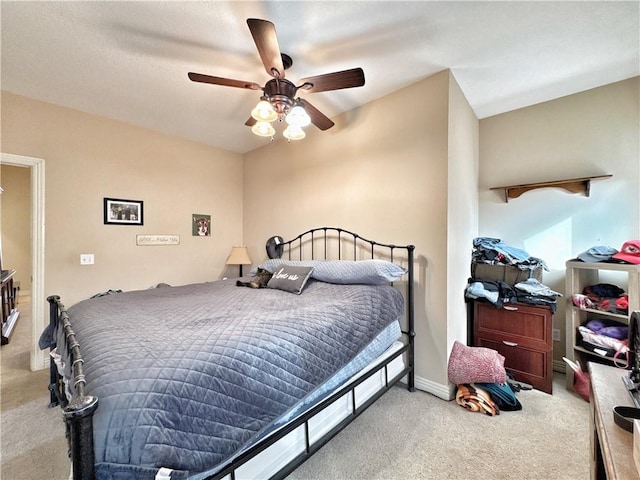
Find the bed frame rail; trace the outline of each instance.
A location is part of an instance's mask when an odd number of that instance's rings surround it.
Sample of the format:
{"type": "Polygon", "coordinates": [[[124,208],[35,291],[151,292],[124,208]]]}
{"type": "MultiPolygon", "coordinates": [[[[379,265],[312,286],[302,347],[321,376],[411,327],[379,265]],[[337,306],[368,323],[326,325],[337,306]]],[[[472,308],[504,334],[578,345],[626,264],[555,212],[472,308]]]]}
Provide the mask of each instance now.
{"type": "Polygon", "coordinates": [[[57,352],[71,363],[73,399],[69,402],[67,401],[64,382],[58,372],[57,364],[50,359],[50,383],[49,388],[51,396],[50,406],[62,405],[63,409],[63,417],[65,421],[67,438],[69,447],[69,456],[72,462],[73,479],[83,479],[91,480],[95,479],[95,458],[93,436],[93,415],[99,404],[98,397],[85,395],[84,389],[86,382],[83,369],[83,359],[65,307],[58,296],[51,296],[47,298],[50,306],[50,321],[51,331],[58,338],[61,337],[54,332],[64,331],[64,345],[56,345],[57,352]]]}
{"type": "Polygon", "coordinates": [[[405,346],[363,375],[347,384],[276,432],[248,449],[215,474],[206,478],[206,480],[220,480],[228,477],[232,480],[236,480],[236,470],[240,467],[299,427],[304,425],[305,437],[305,450],[290,461],[274,475],[269,480],[279,480],[286,477],[307,460],[361,414],[379,398],[397,383],[411,372],[412,368],[407,366],[391,379],[388,373],[388,365],[398,357],[408,351],[409,345],[405,343],[405,346]],[[327,406],[350,393],[351,413],[315,442],[311,443],[309,434],[310,430],[309,422],[327,406]],[[356,388],[374,375],[378,374],[383,369],[385,373],[385,385],[360,405],[356,406],[356,388]]]}

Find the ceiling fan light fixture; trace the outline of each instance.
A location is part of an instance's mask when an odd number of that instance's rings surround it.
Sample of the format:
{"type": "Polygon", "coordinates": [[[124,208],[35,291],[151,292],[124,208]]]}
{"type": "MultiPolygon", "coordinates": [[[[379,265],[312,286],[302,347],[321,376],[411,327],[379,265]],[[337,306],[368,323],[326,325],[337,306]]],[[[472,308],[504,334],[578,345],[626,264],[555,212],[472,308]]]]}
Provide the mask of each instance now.
{"type": "Polygon", "coordinates": [[[259,122],[272,122],[276,120],[278,115],[269,101],[267,101],[263,96],[251,113],[252,117],[259,122]]]}
{"type": "Polygon", "coordinates": [[[296,104],[288,113],[285,119],[290,126],[294,126],[300,128],[307,126],[311,123],[311,119],[305,110],[300,104],[296,104]]]}
{"type": "Polygon", "coordinates": [[[303,78],[298,86],[285,77],[285,70],[292,66],[293,61],[290,56],[280,51],[273,23],[267,20],[248,18],[247,23],[265,70],[272,78],[262,87],[257,83],[190,72],[187,77],[194,82],[261,91],[260,101],[251,112],[251,117],[245,122],[245,126],[251,126],[254,134],[274,140],[275,128],[270,124],[276,120],[280,122],[285,121],[288,125],[284,133],[285,137],[290,140],[299,140],[306,136],[302,128],[312,123],[323,132],[336,124],[332,121],[310,103],[296,96],[299,89],[305,90],[309,93],[329,91],[363,86],[365,82],[364,72],[361,67],[303,78]]]}
{"type": "Polygon", "coordinates": [[[264,121],[257,121],[255,125],[253,125],[252,130],[253,133],[259,136],[265,137],[269,137],[275,135],[275,130],[272,125],[268,122],[264,121]]]}
{"type": "Polygon", "coordinates": [[[283,131],[283,136],[289,140],[299,140],[304,139],[306,135],[300,126],[290,125],[283,131]]]}

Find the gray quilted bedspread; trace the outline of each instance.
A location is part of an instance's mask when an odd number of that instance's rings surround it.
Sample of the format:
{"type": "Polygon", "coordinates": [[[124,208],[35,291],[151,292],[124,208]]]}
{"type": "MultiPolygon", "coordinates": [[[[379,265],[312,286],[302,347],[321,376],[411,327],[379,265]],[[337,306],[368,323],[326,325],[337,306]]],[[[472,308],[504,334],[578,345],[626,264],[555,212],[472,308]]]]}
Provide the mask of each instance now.
{"type": "Polygon", "coordinates": [[[311,280],[301,295],[275,290],[236,287],[232,280],[115,294],[82,301],[68,310],[85,358],[86,392],[99,397],[99,406],[94,419],[94,439],[99,478],[150,478],[148,468],[166,467],[192,474],[212,468],[229,457],[333,374],[364,348],[376,334],[403,314],[403,296],[391,286],[335,285],[311,280]]]}

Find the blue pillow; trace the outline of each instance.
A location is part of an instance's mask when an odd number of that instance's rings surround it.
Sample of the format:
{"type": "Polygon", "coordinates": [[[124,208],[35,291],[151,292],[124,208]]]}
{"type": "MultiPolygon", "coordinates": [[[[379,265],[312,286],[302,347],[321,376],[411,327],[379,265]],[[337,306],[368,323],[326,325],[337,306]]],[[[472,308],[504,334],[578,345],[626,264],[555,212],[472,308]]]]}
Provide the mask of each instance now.
{"type": "Polygon", "coordinates": [[[265,261],[256,267],[255,272],[259,268],[266,270],[270,273],[274,273],[276,269],[283,265],[297,266],[304,267],[315,267],[322,260],[303,260],[299,261],[295,260],[289,260],[278,258],[265,261]]]}
{"type": "Polygon", "coordinates": [[[378,285],[398,281],[408,270],[394,263],[380,259],[362,260],[293,260],[271,259],[258,266],[272,273],[278,268],[283,265],[303,267],[313,267],[311,278],[328,283],[341,284],[359,284],[378,285]]]}
{"type": "Polygon", "coordinates": [[[375,285],[384,284],[395,281],[401,278],[408,270],[396,264],[380,259],[372,259],[370,260],[348,261],[344,260],[338,261],[327,261],[318,263],[314,269],[313,278],[317,280],[329,283],[344,284],[362,284],[375,285]]]}

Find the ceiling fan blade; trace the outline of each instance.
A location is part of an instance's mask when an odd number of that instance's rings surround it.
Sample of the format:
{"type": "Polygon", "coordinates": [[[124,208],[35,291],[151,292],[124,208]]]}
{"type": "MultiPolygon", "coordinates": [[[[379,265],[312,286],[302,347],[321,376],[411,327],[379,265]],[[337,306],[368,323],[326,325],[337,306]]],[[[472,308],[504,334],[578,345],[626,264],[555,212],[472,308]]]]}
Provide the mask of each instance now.
{"type": "Polygon", "coordinates": [[[247,22],[262,61],[267,72],[271,77],[285,78],[285,71],[280,50],[278,43],[274,24],[268,21],[259,19],[249,18],[247,22]]]}
{"type": "Polygon", "coordinates": [[[256,90],[260,90],[263,88],[258,84],[253,82],[249,82],[219,77],[212,76],[190,72],[189,71],[188,76],[191,80],[195,82],[206,83],[224,86],[228,86],[256,90]]]}
{"type": "Polygon", "coordinates": [[[252,117],[249,117],[249,118],[245,123],[244,125],[251,127],[257,123],[257,120],[252,117]]]}
{"type": "Polygon", "coordinates": [[[364,73],[361,67],[347,70],[311,77],[304,78],[300,82],[302,86],[298,87],[310,92],[320,92],[363,86],[365,83],[364,73]]]}
{"type": "Polygon", "coordinates": [[[311,118],[311,122],[322,131],[326,130],[334,126],[334,122],[327,117],[307,101],[303,99],[299,99],[299,101],[303,106],[306,112],[309,116],[311,118]]]}

